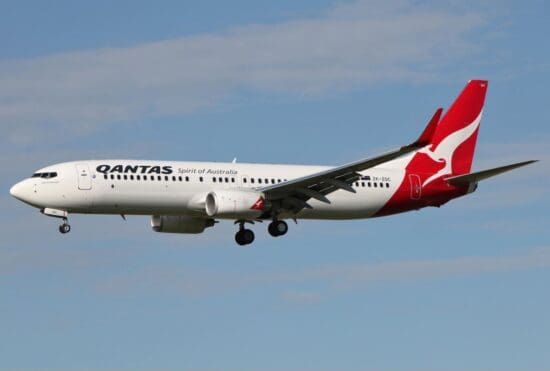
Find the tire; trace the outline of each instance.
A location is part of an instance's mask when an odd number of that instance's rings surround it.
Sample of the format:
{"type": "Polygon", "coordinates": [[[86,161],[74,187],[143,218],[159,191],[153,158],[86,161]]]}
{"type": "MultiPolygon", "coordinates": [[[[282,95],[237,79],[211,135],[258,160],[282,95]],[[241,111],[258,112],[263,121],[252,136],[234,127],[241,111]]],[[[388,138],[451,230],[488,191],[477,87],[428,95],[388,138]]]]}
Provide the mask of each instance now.
{"type": "Polygon", "coordinates": [[[70,232],[71,228],[69,224],[63,224],[59,226],[59,229],[60,233],[65,234],[70,232]]]}
{"type": "Polygon", "coordinates": [[[273,222],[268,225],[268,231],[270,235],[274,237],[278,237],[279,235],[275,224],[277,223],[273,222]]]}
{"type": "Polygon", "coordinates": [[[242,246],[246,244],[246,243],[243,236],[243,231],[240,231],[235,234],[235,240],[238,245],[242,246]]]}
{"type": "Polygon", "coordinates": [[[286,222],[282,221],[273,221],[273,222],[269,224],[268,229],[269,234],[274,237],[278,237],[284,235],[288,232],[288,225],[286,222]]]}
{"type": "Polygon", "coordinates": [[[286,234],[288,231],[288,224],[284,221],[277,221],[275,228],[277,232],[278,236],[282,236],[286,234]]]}
{"type": "Polygon", "coordinates": [[[255,237],[254,233],[252,230],[246,229],[242,231],[243,241],[244,241],[246,245],[250,244],[254,241],[255,237]]]}

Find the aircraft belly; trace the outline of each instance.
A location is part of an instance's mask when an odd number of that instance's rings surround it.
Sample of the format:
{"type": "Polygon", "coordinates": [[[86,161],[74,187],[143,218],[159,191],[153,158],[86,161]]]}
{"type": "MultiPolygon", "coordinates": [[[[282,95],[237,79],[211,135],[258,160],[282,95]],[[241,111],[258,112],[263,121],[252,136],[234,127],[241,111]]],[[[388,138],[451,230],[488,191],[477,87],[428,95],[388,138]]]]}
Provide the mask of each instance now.
{"type": "Polygon", "coordinates": [[[188,192],[177,192],[177,190],[163,189],[125,189],[118,192],[113,192],[108,189],[98,191],[93,207],[92,213],[105,214],[154,215],[152,214],[169,215],[196,215],[197,213],[186,208],[190,198],[188,192]]]}

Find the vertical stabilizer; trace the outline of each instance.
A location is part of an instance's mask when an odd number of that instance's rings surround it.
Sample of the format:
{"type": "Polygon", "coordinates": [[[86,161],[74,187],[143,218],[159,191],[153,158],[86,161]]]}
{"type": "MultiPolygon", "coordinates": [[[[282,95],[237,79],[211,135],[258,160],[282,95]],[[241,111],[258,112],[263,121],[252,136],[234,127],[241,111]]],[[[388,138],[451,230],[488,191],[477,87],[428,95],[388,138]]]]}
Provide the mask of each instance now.
{"type": "Polygon", "coordinates": [[[487,89],[489,83],[484,80],[471,80],[444,115],[439,123],[433,136],[431,145],[425,154],[432,154],[432,158],[437,161],[445,160],[446,161],[452,175],[461,175],[469,172],[471,168],[487,89]]]}

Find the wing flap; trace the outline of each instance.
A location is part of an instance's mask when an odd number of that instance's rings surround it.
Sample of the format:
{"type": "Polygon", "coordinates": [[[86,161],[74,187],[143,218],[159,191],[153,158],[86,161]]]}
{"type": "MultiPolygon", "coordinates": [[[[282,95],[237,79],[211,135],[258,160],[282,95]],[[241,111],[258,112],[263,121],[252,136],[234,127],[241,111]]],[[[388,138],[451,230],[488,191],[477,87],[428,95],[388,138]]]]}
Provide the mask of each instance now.
{"type": "Polygon", "coordinates": [[[442,113],[442,109],[438,109],[418,139],[414,142],[410,144],[393,151],[388,152],[378,156],[364,159],[305,176],[282,183],[267,186],[260,189],[264,194],[267,200],[274,202],[278,202],[281,209],[289,209],[296,213],[302,209],[312,207],[306,202],[311,198],[313,198],[326,203],[331,201],[325,196],[337,190],[343,190],[355,193],[352,184],[361,178],[360,172],[393,160],[404,155],[417,150],[425,146],[430,143],[442,113]]]}

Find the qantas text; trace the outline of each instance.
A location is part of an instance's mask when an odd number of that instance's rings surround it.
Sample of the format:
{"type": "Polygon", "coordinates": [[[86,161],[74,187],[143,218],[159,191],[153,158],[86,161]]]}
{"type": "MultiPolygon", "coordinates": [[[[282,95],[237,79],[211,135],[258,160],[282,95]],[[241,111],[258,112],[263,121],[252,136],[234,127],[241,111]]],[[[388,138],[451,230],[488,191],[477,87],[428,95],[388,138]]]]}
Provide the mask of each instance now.
{"type": "Polygon", "coordinates": [[[162,166],[140,165],[117,165],[113,166],[105,164],[96,167],[96,170],[101,173],[120,173],[143,174],[172,174],[173,172],[172,166],[162,166]]]}

